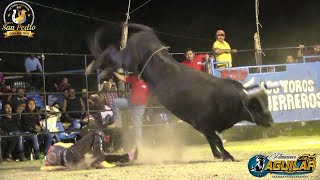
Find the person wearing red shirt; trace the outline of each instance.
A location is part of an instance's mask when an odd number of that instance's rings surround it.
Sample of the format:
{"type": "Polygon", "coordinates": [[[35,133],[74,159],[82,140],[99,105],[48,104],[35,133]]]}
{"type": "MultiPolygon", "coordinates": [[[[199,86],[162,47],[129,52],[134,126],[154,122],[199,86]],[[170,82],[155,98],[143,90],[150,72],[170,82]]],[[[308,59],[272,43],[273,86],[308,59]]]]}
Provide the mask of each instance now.
{"type": "Polygon", "coordinates": [[[208,54],[203,54],[195,55],[193,50],[191,49],[187,49],[186,53],[185,51],[186,60],[182,61],[181,64],[183,64],[194,69],[205,72],[205,70],[204,65],[206,60],[208,60],[209,56],[208,54]]]}
{"type": "Polygon", "coordinates": [[[125,76],[114,71],[114,75],[121,81],[129,83],[131,86],[131,92],[130,99],[124,98],[116,98],[114,99],[112,107],[114,115],[114,121],[115,127],[120,127],[121,125],[122,118],[121,117],[120,109],[129,108],[131,109],[132,113],[131,117],[135,128],[135,143],[138,148],[141,148],[142,144],[142,119],[146,109],[146,106],[148,102],[149,92],[149,88],[145,81],[144,80],[139,78],[135,75],[133,75],[125,76]]]}

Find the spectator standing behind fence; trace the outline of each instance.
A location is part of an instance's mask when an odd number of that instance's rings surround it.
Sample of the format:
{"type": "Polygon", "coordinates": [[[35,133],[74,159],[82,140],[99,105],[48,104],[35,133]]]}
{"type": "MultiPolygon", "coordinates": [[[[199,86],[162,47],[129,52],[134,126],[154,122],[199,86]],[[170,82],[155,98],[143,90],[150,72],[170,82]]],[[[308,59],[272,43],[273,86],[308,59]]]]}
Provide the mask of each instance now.
{"type": "Polygon", "coordinates": [[[303,56],[319,56],[317,57],[313,57],[307,58],[308,63],[309,62],[313,62],[320,61],[320,45],[319,43],[315,43],[314,47],[309,49],[305,48],[305,46],[301,44],[299,46],[298,55],[298,59],[302,59],[300,60],[303,61],[303,56]]]}
{"type": "Polygon", "coordinates": [[[203,54],[195,55],[194,51],[193,50],[189,48],[190,49],[187,49],[185,53],[186,59],[180,63],[183,64],[194,69],[205,72],[205,66],[206,62],[209,58],[209,55],[207,54],[203,54]]]}
{"type": "Polygon", "coordinates": [[[34,54],[30,54],[30,56],[25,59],[25,68],[27,75],[28,83],[29,81],[30,85],[35,87],[36,88],[40,88],[40,87],[42,81],[42,79],[41,75],[37,74],[30,74],[33,73],[38,73],[42,72],[43,69],[41,64],[39,60],[34,54]]]}
{"type": "MultiPolygon", "coordinates": [[[[225,41],[225,32],[222,30],[217,30],[216,35],[216,40],[213,44],[212,49],[213,51],[216,55],[216,61],[219,62],[227,62],[229,63],[229,67],[232,67],[232,55],[230,55],[237,52],[237,50],[235,49],[231,49],[231,48],[228,42],[225,41]]],[[[228,67],[228,64],[222,63],[224,64],[217,64],[217,67],[220,68],[224,68],[228,67]]]]}
{"type": "Polygon", "coordinates": [[[130,108],[132,113],[131,118],[132,116],[132,122],[135,128],[135,143],[138,147],[138,148],[142,147],[142,119],[146,109],[146,106],[148,102],[149,91],[149,87],[148,86],[144,80],[139,78],[135,75],[130,75],[127,77],[123,75],[116,72],[114,72],[114,75],[121,81],[129,83],[131,85],[132,91],[130,97],[130,101],[126,98],[116,98],[114,99],[112,108],[114,112],[114,116],[115,126],[121,126],[122,117],[121,119],[120,109],[126,108],[130,108]]]}

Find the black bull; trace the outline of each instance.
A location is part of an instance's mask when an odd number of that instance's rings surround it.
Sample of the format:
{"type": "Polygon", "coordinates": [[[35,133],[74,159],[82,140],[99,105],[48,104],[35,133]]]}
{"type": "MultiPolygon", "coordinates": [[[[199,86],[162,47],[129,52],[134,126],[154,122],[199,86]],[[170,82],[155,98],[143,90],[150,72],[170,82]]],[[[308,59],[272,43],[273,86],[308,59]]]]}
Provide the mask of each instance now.
{"type": "Polygon", "coordinates": [[[273,120],[268,109],[267,96],[262,88],[259,86],[248,88],[244,88],[242,84],[233,80],[218,78],[206,73],[194,70],[179,63],[170,56],[168,51],[164,49],[160,50],[163,46],[153,30],[147,26],[136,24],[129,24],[129,26],[141,30],[129,36],[127,47],[120,51],[110,46],[104,50],[100,49],[99,40],[102,33],[96,33],[95,39],[91,41],[90,48],[96,60],[91,63],[86,70],[87,74],[98,68],[103,66],[112,67],[115,69],[121,67],[138,75],[140,73],[142,78],[147,82],[151,89],[157,96],[162,104],[175,115],[182,120],[190,124],[197,130],[204,134],[208,141],[212,150],[214,157],[219,158],[235,160],[224,148],[222,142],[217,133],[227,129],[231,127],[235,124],[243,120],[249,121],[265,127],[269,127],[273,120]]]}

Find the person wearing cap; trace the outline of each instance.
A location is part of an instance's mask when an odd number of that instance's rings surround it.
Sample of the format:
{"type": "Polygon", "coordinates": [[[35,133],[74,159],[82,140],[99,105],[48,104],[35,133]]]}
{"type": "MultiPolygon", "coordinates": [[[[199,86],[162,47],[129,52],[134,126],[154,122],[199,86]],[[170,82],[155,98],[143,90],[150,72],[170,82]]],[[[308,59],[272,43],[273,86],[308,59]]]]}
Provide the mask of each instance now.
{"type": "MultiPolygon", "coordinates": [[[[57,132],[59,131],[56,124],[57,124],[58,121],[60,121],[61,113],[57,108],[53,106],[51,107],[47,105],[46,105],[45,109],[42,111],[45,112],[45,117],[44,119],[40,121],[41,128],[44,130],[47,130],[49,132],[57,132]]],[[[54,135],[56,142],[60,142],[61,140],[59,136],[59,134],[54,134],[54,135]]]]}
{"type": "Polygon", "coordinates": [[[215,54],[216,54],[216,58],[217,62],[226,62],[224,63],[218,64],[217,67],[220,68],[232,67],[232,58],[231,54],[234,53],[238,52],[237,51],[236,49],[231,49],[231,48],[228,42],[225,41],[225,32],[222,30],[217,30],[216,35],[216,40],[213,44],[212,49],[215,54]],[[227,63],[229,64],[226,64],[227,63]]]}

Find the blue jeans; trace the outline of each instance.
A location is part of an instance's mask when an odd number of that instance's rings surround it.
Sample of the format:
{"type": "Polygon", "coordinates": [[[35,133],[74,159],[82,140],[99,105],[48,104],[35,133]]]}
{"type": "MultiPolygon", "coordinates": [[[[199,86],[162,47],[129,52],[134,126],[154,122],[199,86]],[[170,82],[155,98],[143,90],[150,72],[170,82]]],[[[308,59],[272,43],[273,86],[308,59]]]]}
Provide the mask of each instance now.
{"type": "Polygon", "coordinates": [[[146,106],[144,105],[135,105],[129,102],[127,98],[115,98],[113,102],[113,107],[112,107],[114,115],[115,122],[113,123],[120,124],[121,124],[122,120],[120,109],[125,109],[130,108],[132,114],[131,115],[131,119],[133,124],[135,128],[135,144],[139,147],[143,146],[142,145],[142,126],[143,124],[142,119],[146,109],[146,106]]]}
{"type": "Polygon", "coordinates": [[[51,134],[45,134],[39,135],[39,140],[40,138],[42,142],[40,143],[44,142],[44,148],[43,153],[46,155],[50,146],[52,145],[53,141],[54,134],[50,133],[51,134]]]}
{"type": "Polygon", "coordinates": [[[61,137],[60,139],[59,133],[54,133],[54,138],[56,143],[59,142],[61,142],[61,137]]]}
{"type": "MultiPolygon", "coordinates": [[[[24,152],[24,143],[25,139],[27,141],[33,140],[32,141],[33,148],[35,152],[37,151],[39,152],[40,150],[39,145],[38,138],[36,134],[32,134],[31,136],[19,136],[18,141],[18,147],[17,147],[19,151],[20,152],[24,152]]],[[[29,134],[29,132],[15,132],[16,135],[23,134],[29,134]]]]}

